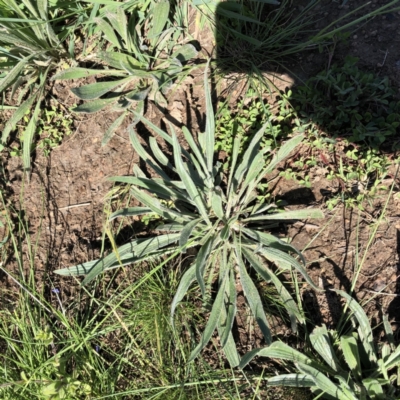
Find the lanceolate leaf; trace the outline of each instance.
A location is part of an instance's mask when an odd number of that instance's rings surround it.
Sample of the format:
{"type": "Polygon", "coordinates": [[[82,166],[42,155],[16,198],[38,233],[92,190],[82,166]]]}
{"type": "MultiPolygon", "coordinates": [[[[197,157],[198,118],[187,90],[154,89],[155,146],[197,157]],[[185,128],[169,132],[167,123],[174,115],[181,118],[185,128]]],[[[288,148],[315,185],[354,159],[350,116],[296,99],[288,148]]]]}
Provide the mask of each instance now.
{"type": "Polygon", "coordinates": [[[41,109],[40,102],[41,98],[41,94],[39,94],[38,97],[35,109],[27,126],[24,132],[23,153],[23,157],[24,171],[26,172],[28,180],[29,181],[30,174],[31,170],[31,147],[33,140],[37,127],[37,120],[41,109]]]}
{"type": "Polygon", "coordinates": [[[120,70],[108,69],[109,70],[103,69],[92,69],[77,67],[69,68],[65,70],[58,73],[51,78],[51,80],[62,80],[79,79],[89,77],[89,76],[108,75],[116,76],[121,75],[126,75],[126,72],[120,70]]]}
{"type": "Polygon", "coordinates": [[[269,260],[275,263],[279,266],[281,262],[290,264],[299,272],[310,285],[314,290],[320,291],[321,289],[316,286],[307,273],[303,266],[294,259],[294,258],[278,249],[262,247],[259,252],[269,260]]]}
{"type": "Polygon", "coordinates": [[[292,151],[299,145],[304,138],[304,135],[297,135],[288,141],[284,143],[280,149],[277,154],[270,163],[266,169],[264,175],[268,173],[273,172],[278,164],[289,156],[292,151]]]}
{"type": "Polygon", "coordinates": [[[121,50],[121,46],[119,41],[111,25],[102,18],[99,17],[94,19],[94,21],[103,33],[106,39],[116,47],[121,50]]]}
{"type": "Polygon", "coordinates": [[[127,25],[126,15],[124,11],[121,7],[117,7],[113,12],[106,12],[106,15],[108,19],[114,28],[122,38],[126,45],[128,43],[127,25]]]}
{"type": "Polygon", "coordinates": [[[148,214],[148,213],[152,213],[152,209],[145,207],[133,207],[129,208],[125,208],[117,211],[111,214],[109,218],[109,221],[119,217],[128,217],[132,216],[148,214]]]}
{"type": "Polygon", "coordinates": [[[122,70],[129,71],[134,70],[135,74],[140,74],[140,71],[142,71],[144,77],[150,77],[150,73],[146,72],[146,66],[144,65],[133,57],[132,56],[117,52],[100,52],[96,54],[100,60],[106,63],[110,66],[117,69],[122,70]]]}
{"type": "Polygon", "coordinates": [[[315,385],[314,380],[306,374],[284,374],[280,375],[268,378],[268,385],[273,386],[297,387],[311,387],[315,385]]]}
{"type": "Polygon", "coordinates": [[[357,396],[348,397],[340,387],[335,384],[327,377],[326,377],[324,373],[314,368],[309,365],[303,364],[299,362],[297,366],[300,371],[305,374],[310,378],[314,380],[316,386],[324,392],[332,396],[336,399],[341,400],[358,400],[357,396]]]}
{"type": "Polygon", "coordinates": [[[320,327],[315,328],[310,336],[310,341],[314,348],[331,368],[337,373],[342,373],[344,372],[340,365],[339,360],[338,360],[327,330],[325,324],[320,327]]]}
{"type": "Polygon", "coordinates": [[[362,372],[361,369],[361,362],[358,350],[357,340],[354,336],[342,335],[340,339],[341,341],[341,348],[346,362],[349,367],[355,375],[356,378],[360,380],[362,372]]]}
{"type": "Polygon", "coordinates": [[[109,141],[114,133],[120,126],[124,120],[127,114],[127,111],[125,111],[112,123],[105,133],[102,140],[102,146],[105,146],[109,141]]]}
{"type": "Polygon", "coordinates": [[[159,35],[160,35],[164,28],[168,20],[169,11],[170,7],[169,2],[162,0],[157,3],[153,3],[152,17],[152,25],[148,32],[147,37],[148,39],[155,39],[159,35]]]}
{"type": "Polygon", "coordinates": [[[324,215],[322,211],[317,209],[307,209],[303,210],[299,210],[285,211],[280,213],[270,214],[259,215],[252,217],[247,218],[242,220],[244,222],[258,221],[265,220],[287,220],[306,219],[310,218],[319,219],[324,218],[324,215]]]}
{"type": "Polygon", "coordinates": [[[179,213],[174,210],[163,207],[160,202],[150,195],[139,189],[134,186],[132,186],[130,190],[137,200],[144,204],[146,206],[152,209],[152,211],[156,213],[165,219],[172,222],[173,221],[180,223],[185,223],[186,219],[179,213]]]}
{"type": "Polygon", "coordinates": [[[273,235],[260,231],[247,228],[242,228],[243,233],[244,233],[256,241],[256,243],[260,243],[268,247],[272,247],[283,251],[287,253],[292,252],[297,254],[300,258],[304,265],[306,264],[304,257],[295,247],[281,240],[277,237],[273,235]]]}
{"type": "Polygon", "coordinates": [[[201,338],[200,342],[192,352],[189,357],[188,362],[193,361],[210,340],[213,333],[217,325],[222,307],[224,307],[223,300],[224,302],[225,284],[226,286],[227,275],[225,275],[224,279],[219,287],[217,295],[212,307],[212,309],[206,326],[203,334],[201,338]]]}
{"type": "Polygon", "coordinates": [[[370,361],[375,364],[377,363],[377,359],[371,326],[367,317],[364,311],[357,301],[345,292],[340,290],[333,290],[346,299],[348,305],[354,314],[354,318],[355,317],[359,324],[358,332],[360,338],[363,343],[364,348],[368,355],[370,361]]]}
{"type": "Polygon", "coordinates": [[[27,63],[29,58],[31,58],[31,56],[29,56],[20,61],[19,63],[15,65],[16,66],[9,71],[8,71],[6,76],[0,80],[0,93],[1,93],[15,81],[24,69],[27,63]]]}
{"type": "Polygon", "coordinates": [[[195,279],[196,277],[196,266],[194,262],[190,267],[184,274],[181,279],[171,305],[171,311],[170,313],[171,323],[173,326],[173,319],[175,311],[177,305],[183,298],[186,294],[190,286],[195,279]]]}
{"type": "Polygon", "coordinates": [[[197,56],[198,52],[195,47],[192,44],[188,43],[184,45],[183,45],[176,50],[171,56],[171,58],[177,58],[181,63],[186,62],[193,58],[197,56]]]}
{"type": "Polygon", "coordinates": [[[97,112],[106,107],[106,106],[116,102],[118,100],[114,98],[109,98],[107,99],[98,99],[93,101],[87,102],[72,109],[72,111],[79,113],[93,113],[97,112]]]}
{"type": "Polygon", "coordinates": [[[185,168],[181,158],[180,151],[180,146],[177,138],[174,134],[173,138],[174,158],[177,171],[181,179],[184,183],[187,191],[192,200],[194,201],[200,213],[205,221],[210,225],[210,222],[203,198],[199,191],[196,187],[192,179],[189,175],[185,168]]]}
{"type": "Polygon", "coordinates": [[[30,96],[25,102],[20,105],[7,122],[3,130],[1,140],[1,145],[5,145],[7,141],[9,135],[12,130],[15,129],[17,123],[21,120],[31,107],[34,101],[38,99],[38,93],[37,93],[30,96]]]}
{"type": "Polygon", "coordinates": [[[83,100],[89,100],[96,99],[107,93],[128,82],[133,78],[130,77],[114,81],[104,82],[95,83],[80,87],[72,88],[71,91],[78,97],[83,100]]]}
{"type": "MultiPolygon", "coordinates": [[[[206,113],[207,117],[206,120],[205,141],[205,154],[208,172],[212,175],[213,167],[214,154],[215,140],[215,125],[214,114],[211,97],[211,94],[208,82],[208,76],[206,72],[204,75],[204,82],[206,105],[206,113]]],[[[210,60],[209,60],[206,66],[206,70],[209,68],[210,60]]]]}
{"type": "MultiPolygon", "coordinates": [[[[179,234],[168,234],[164,235],[153,237],[137,245],[133,250],[132,256],[136,258],[141,259],[151,257],[152,253],[156,253],[159,254],[159,250],[171,244],[176,242],[178,240],[179,234]]],[[[82,282],[82,285],[85,285],[89,283],[100,274],[108,269],[117,262],[122,261],[122,260],[119,254],[111,253],[111,254],[100,260],[87,274],[85,278],[82,282]]]]}
{"type": "Polygon", "coordinates": [[[269,346],[264,348],[257,348],[249,352],[244,356],[243,356],[239,367],[243,369],[255,356],[264,357],[268,357],[273,359],[284,360],[295,362],[301,362],[305,364],[310,364],[313,362],[307,356],[282,342],[276,341],[269,346]]]}
{"type": "Polygon", "coordinates": [[[252,266],[260,275],[264,279],[268,282],[272,281],[276,288],[279,294],[290,317],[292,330],[297,333],[297,318],[301,323],[305,323],[305,318],[301,314],[295,302],[287,290],[276,275],[265,265],[262,264],[255,254],[253,254],[245,248],[242,248],[243,253],[246,258],[252,266]]]}
{"type": "Polygon", "coordinates": [[[268,345],[272,342],[271,334],[269,329],[268,324],[262,302],[257,289],[245,268],[244,264],[242,260],[242,255],[239,253],[240,247],[236,239],[235,243],[236,259],[238,264],[240,276],[240,280],[243,288],[244,293],[249,304],[251,310],[262,332],[268,345]]]}
{"type": "Polygon", "coordinates": [[[201,248],[196,258],[196,278],[199,284],[202,293],[203,299],[205,296],[204,272],[204,271],[210,255],[212,250],[212,245],[215,238],[214,235],[209,235],[209,236],[205,243],[201,248]]]}
{"type": "Polygon", "coordinates": [[[225,297],[226,307],[224,307],[224,323],[222,331],[224,332],[220,336],[221,346],[224,347],[231,336],[231,332],[236,314],[237,309],[236,300],[236,295],[235,276],[233,270],[229,270],[229,281],[226,287],[225,297]]]}
{"type": "Polygon", "coordinates": [[[202,218],[198,218],[193,220],[186,224],[184,228],[182,229],[181,234],[179,241],[179,245],[183,250],[186,245],[193,230],[196,226],[198,224],[202,221],[202,218]]]}

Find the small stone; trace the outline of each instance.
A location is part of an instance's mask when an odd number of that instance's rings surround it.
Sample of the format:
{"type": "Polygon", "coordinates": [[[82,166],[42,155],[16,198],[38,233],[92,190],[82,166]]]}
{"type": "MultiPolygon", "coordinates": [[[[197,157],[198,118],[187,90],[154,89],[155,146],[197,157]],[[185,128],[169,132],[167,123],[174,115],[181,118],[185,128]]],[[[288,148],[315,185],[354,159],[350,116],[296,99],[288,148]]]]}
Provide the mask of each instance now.
{"type": "Polygon", "coordinates": [[[377,34],[377,30],[375,30],[371,32],[370,35],[371,36],[376,36],[377,34]]]}
{"type": "Polygon", "coordinates": [[[357,39],[358,37],[358,35],[354,35],[353,38],[353,39],[357,39]]]}

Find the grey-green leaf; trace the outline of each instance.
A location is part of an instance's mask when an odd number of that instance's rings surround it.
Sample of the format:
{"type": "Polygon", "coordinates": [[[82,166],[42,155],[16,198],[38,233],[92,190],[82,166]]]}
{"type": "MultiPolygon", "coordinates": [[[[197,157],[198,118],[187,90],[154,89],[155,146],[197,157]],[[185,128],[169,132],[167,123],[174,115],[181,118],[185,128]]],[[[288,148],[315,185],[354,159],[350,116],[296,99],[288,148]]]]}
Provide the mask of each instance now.
{"type": "Polygon", "coordinates": [[[133,78],[128,77],[123,79],[112,81],[105,82],[101,82],[90,84],[80,87],[72,88],[71,91],[78,97],[83,100],[89,100],[96,99],[107,93],[128,82],[133,78]]]}

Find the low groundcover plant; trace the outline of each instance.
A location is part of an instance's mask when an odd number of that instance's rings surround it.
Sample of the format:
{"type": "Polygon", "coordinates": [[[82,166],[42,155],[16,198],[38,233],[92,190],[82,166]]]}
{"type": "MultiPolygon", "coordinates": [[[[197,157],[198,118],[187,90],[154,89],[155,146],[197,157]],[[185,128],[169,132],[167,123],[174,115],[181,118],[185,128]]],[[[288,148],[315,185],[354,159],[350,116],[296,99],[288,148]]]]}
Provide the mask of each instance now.
{"type": "Polygon", "coordinates": [[[298,372],[294,373],[275,376],[267,380],[269,385],[304,387],[310,387],[313,392],[319,396],[315,398],[346,400],[391,400],[398,399],[398,390],[400,358],[400,346],[395,347],[392,330],[387,318],[383,318],[384,326],[388,343],[383,344],[379,352],[375,344],[371,326],[367,316],[358,302],[345,292],[338,290],[334,291],[344,297],[351,312],[352,329],[344,335],[335,330],[328,330],[325,325],[315,328],[310,337],[311,346],[318,353],[320,360],[312,356],[308,356],[294,349],[282,342],[275,342],[267,348],[256,349],[246,354],[242,359],[240,366],[242,369],[256,356],[270,357],[276,359],[290,361],[294,363],[298,372]]]}
{"type": "Polygon", "coordinates": [[[195,247],[199,249],[189,269],[184,274],[171,305],[171,321],[178,304],[183,298],[194,280],[198,282],[203,298],[208,300],[218,270],[218,286],[206,327],[199,344],[191,353],[189,360],[193,360],[211,339],[213,332],[217,328],[221,344],[231,365],[236,367],[240,361],[231,332],[236,313],[236,281],[239,280],[250,308],[265,338],[266,343],[271,343],[271,335],[261,298],[249,272],[251,267],[265,280],[274,284],[290,317],[293,329],[296,330],[296,321],[305,322],[295,301],[269,264],[273,264],[284,272],[295,268],[313,288],[317,289],[304,268],[304,258],[294,247],[265,231],[267,227],[280,221],[307,218],[323,218],[321,210],[300,210],[279,212],[276,205],[257,202],[257,186],[265,176],[278,166],[304,138],[300,135],[292,138],[283,145],[269,163],[265,165],[265,154],[268,150],[260,150],[260,144],[268,124],[264,125],[253,137],[241,159],[239,159],[240,136],[234,139],[229,176],[222,175],[222,163],[214,162],[215,124],[208,81],[205,73],[205,93],[207,112],[206,128],[204,133],[198,135],[197,143],[187,128],[181,129],[191,151],[187,150],[179,143],[174,127],[170,124],[171,136],[142,117],[142,121],[172,147],[173,163],[163,153],[154,137],[150,137],[149,144],[154,157],[149,154],[141,144],[135,130],[130,127],[130,138],[133,146],[143,160],[158,174],[159,178],[149,179],[136,165],[134,177],[113,177],[113,181],[130,184],[131,195],[145,206],[123,209],[112,214],[110,218],[156,213],[163,221],[150,238],[139,238],[121,247],[115,252],[101,259],[56,271],[60,275],[87,275],[82,284],[87,283],[104,271],[121,266],[174,253],[185,253],[188,248],[195,247]],[[297,254],[301,261],[297,261],[290,253],[297,254]],[[172,180],[167,171],[177,178],[172,180]]]}

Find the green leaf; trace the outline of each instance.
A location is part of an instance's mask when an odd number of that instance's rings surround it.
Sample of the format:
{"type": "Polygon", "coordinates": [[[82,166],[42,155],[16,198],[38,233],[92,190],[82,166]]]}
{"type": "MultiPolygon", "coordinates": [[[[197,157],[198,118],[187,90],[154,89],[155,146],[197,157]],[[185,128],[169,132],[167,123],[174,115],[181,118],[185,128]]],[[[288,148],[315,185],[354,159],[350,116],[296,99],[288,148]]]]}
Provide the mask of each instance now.
{"type": "Polygon", "coordinates": [[[110,126],[105,133],[102,140],[102,146],[105,146],[109,141],[114,133],[120,126],[124,120],[127,114],[127,111],[126,111],[120,115],[110,126]]]}
{"type": "Polygon", "coordinates": [[[206,127],[204,136],[205,142],[205,155],[207,168],[210,175],[212,175],[213,170],[213,166],[215,142],[215,121],[213,108],[210,89],[208,81],[208,76],[207,71],[209,67],[211,59],[209,59],[206,66],[204,76],[204,83],[206,106],[206,127]]]}
{"type": "Polygon", "coordinates": [[[108,220],[110,221],[116,218],[121,217],[128,217],[132,216],[148,214],[148,213],[152,213],[151,209],[147,207],[132,207],[130,208],[125,208],[117,211],[111,214],[108,220]]]}
{"type": "Polygon", "coordinates": [[[150,147],[155,157],[160,164],[165,166],[171,169],[172,170],[174,170],[174,168],[170,163],[168,159],[158,145],[157,141],[156,140],[153,136],[149,136],[149,141],[150,147]]]}
{"type": "Polygon", "coordinates": [[[326,377],[324,373],[308,365],[298,362],[297,367],[301,372],[314,380],[316,386],[324,392],[338,400],[359,400],[355,395],[348,397],[344,391],[340,387],[335,384],[327,377],[326,377]]]}
{"type": "Polygon", "coordinates": [[[314,380],[306,374],[282,374],[268,379],[267,383],[271,386],[277,386],[298,387],[310,387],[315,385],[314,380]]]}
{"type": "Polygon", "coordinates": [[[277,154],[272,160],[266,169],[264,174],[267,174],[273,172],[279,163],[287,158],[290,154],[301,142],[304,138],[304,135],[298,135],[283,144],[277,154]]]}
{"type": "Polygon", "coordinates": [[[220,191],[222,191],[216,188],[212,193],[211,201],[212,209],[214,213],[220,220],[224,220],[224,212],[222,203],[222,199],[220,191]]]}
{"type": "Polygon", "coordinates": [[[193,152],[200,164],[203,168],[204,173],[206,174],[207,178],[210,178],[210,174],[207,168],[207,166],[204,158],[192,135],[189,131],[186,126],[182,126],[182,131],[184,135],[186,140],[188,143],[192,152],[193,152]]]}
{"type": "Polygon", "coordinates": [[[329,334],[327,330],[325,325],[323,325],[314,329],[310,336],[310,342],[314,348],[330,367],[337,373],[345,373],[341,367],[338,359],[336,355],[330,339],[329,334]]]}
{"type": "Polygon", "coordinates": [[[277,249],[271,248],[267,248],[263,247],[258,251],[269,260],[275,263],[279,266],[283,264],[281,262],[292,265],[304,278],[310,285],[314,290],[321,291],[321,289],[315,285],[309,276],[307,272],[301,264],[291,256],[277,249]]]}
{"type": "Polygon", "coordinates": [[[58,73],[51,78],[51,80],[63,80],[78,79],[85,78],[90,76],[105,75],[110,75],[114,76],[121,75],[126,75],[126,73],[120,70],[102,69],[92,69],[76,67],[72,67],[74,68],[69,68],[65,70],[58,73]]]}
{"type": "Polygon", "coordinates": [[[194,262],[190,267],[184,274],[181,279],[172,302],[171,306],[170,317],[172,326],[173,324],[173,319],[175,311],[177,305],[183,298],[186,294],[190,286],[195,279],[196,277],[196,265],[194,262]]]}
{"type": "MultiPolygon", "coordinates": [[[[157,251],[177,241],[180,235],[178,234],[171,233],[150,238],[137,245],[132,251],[133,257],[138,259],[151,257],[153,253],[160,253],[157,251]]],[[[88,284],[100,274],[111,268],[113,266],[120,261],[124,264],[123,260],[125,260],[125,266],[130,261],[125,258],[121,258],[120,254],[116,255],[114,252],[102,259],[89,270],[86,277],[82,282],[82,286],[88,284]]]]}
{"type": "Polygon", "coordinates": [[[377,359],[371,326],[367,317],[364,311],[360,305],[349,295],[345,292],[340,290],[336,290],[332,289],[346,299],[348,305],[354,314],[354,316],[359,323],[358,332],[364,348],[367,354],[370,361],[376,365],[377,359]]]}
{"type": "MultiPolygon", "coordinates": [[[[301,362],[304,364],[309,364],[314,363],[306,355],[294,349],[283,342],[275,341],[270,346],[262,348],[257,348],[247,353],[243,357],[239,366],[242,370],[255,356],[264,357],[268,357],[274,359],[291,361],[292,362],[301,362]]],[[[315,363],[314,365],[319,365],[315,363]]]]}
{"type": "Polygon", "coordinates": [[[126,17],[124,10],[120,7],[118,7],[113,10],[113,12],[106,12],[106,16],[112,25],[115,30],[121,37],[125,43],[126,44],[128,44],[128,40],[127,27],[128,25],[126,17]]]}
{"type": "Polygon", "coordinates": [[[235,278],[234,271],[229,268],[229,280],[226,286],[226,305],[227,306],[223,307],[224,313],[224,318],[221,312],[221,317],[220,321],[222,329],[222,334],[220,334],[220,338],[221,346],[224,347],[227,343],[231,335],[231,331],[233,326],[236,314],[237,309],[236,300],[236,293],[235,278]]]}
{"type": "Polygon", "coordinates": [[[97,52],[97,58],[114,68],[119,69],[125,70],[129,73],[139,77],[151,77],[150,73],[145,70],[147,66],[143,64],[137,60],[133,57],[122,53],[114,52],[97,52]]]}
{"type": "Polygon", "coordinates": [[[129,137],[131,142],[134,149],[145,162],[161,177],[165,180],[169,180],[168,176],[164,171],[146,151],[141,144],[138,136],[132,126],[128,126],[129,137]]]}
{"type": "Polygon", "coordinates": [[[241,284],[245,295],[251,310],[262,332],[268,345],[272,342],[271,334],[269,329],[268,324],[262,302],[257,289],[249,275],[242,260],[242,256],[240,253],[240,245],[235,237],[235,249],[236,259],[238,264],[241,284]]]}
{"type": "Polygon", "coordinates": [[[19,37],[14,35],[10,33],[9,32],[5,33],[0,32],[0,42],[7,43],[11,44],[16,47],[20,47],[34,53],[39,54],[43,51],[43,49],[38,47],[27,41],[22,41],[19,37]]]}
{"type": "Polygon", "coordinates": [[[205,242],[200,249],[198,254],[197,254],[195,262],[196,266],[196,278],[199,284],[202,294],[203,298],[205,298],[205,292],[204,275],[205,267],[209,260],[210,255],[213,248],[213,243],[215,238],[214,235],[209,235],[205,242]]]}
{"type": "Polygon", "coordinates": [[[23,144],[23,159],[24,171],[26,172],[28,181],[29,183],[29,179],[31,170],[31,148],[34,136],[36,132],[37,128],[37,122],[39,114],[41,110],[41,106],[40,102],[41,98],[41,94],[39,94],[38,97],[35,109],[23,134],[24,139],[23,144]]]}
{"type": "Polygon", "coordinates": [[[225,274],[221,284],[220,284],[216,298],[213,304],[211,312],[206,326],[202,336],[200,342],[196,347],[191,353],[189,357],[188,362],[193,361],[207,344],[210,340],[215,329],[218,323],[220,316],[221,310],[224,306],[223,302],[224,300],[225,287],[227,278],[227,274],[225,274]]]}
{"type": "Polygon", "coordinates": [[[272,281],[278,292],[289,315],[291,322],[291,327],[293,332],[297,333],[297,321],[298,319],[301,323],[305,323],[305,318],[300,312],[295,301],[282,283],[279,279],[267,266],[262,264],[255,254],[253,254],[243,247],[242,251],[244,255],[248,261],[261,277],[268,282],[272,281]]]}
{"type": "Polygon", "coordinates": [[[190,197],[196,205],[199,212],[203,218],[206,223],[210,225],[211,223],[209,219],[207,210],[202,195],[197,188],[193,182],[193,180],[185,168],[181,158],[180,151],[180,146],[177,138],[175,133],[172,138],[173,140],[173,148],[174,160],[177,171],[182,181],[185,185],[187,191],[190,197]]]}
{"type": "Polygon", "coordinates": [[[28,56],[30,57],[26,57],[17,63],[11,70],[7,72],[6,76],[0,80],[0,93],[5,91],[5,89],[9,87],[19,76],[25,68],[28,61],[32,56],[28,56]]]}
{"type": "Polygon", "coordinates": [[[280,213],[270,214],[266,214],[258,216],[249,217],[242,220],[244,222],[256,221],[261,220],[286,220],[307,219],[312,218],[317,219],[321,219],[325,217],[322,211],[317,209],[302,209],[304,210],[299,210],[285,211],[280,213]]]}
{"type": "Polygon", "coordinates": [[[288,243],[281,240],[277,237],[273,235],[260,231],[243,227],[242,232],[248,236],[253,239],[258,243],[260,243],[268,247],[272,247],[281,250],[286,253],[292,252],[297,254],[300,258],[304,266],[306,263],[305,259],[301,252],[293,246],[288,243]]]}
{"type": "Polygon", "coordinates": [[[3,130],[1,140],[1,145],[5,146],[9,135],[11,131],[15,129],[16,125],[26,114],[30,109],[35,100],[38,100],[38,93],[32,95],[23,103],[16,109],[11,117],[7,122],[3,130]]]}
{"type": "MultiPolygon", "coordinates": [[[[160,35],[164,28],[168,20],[170,5],[168,1],[161,1],[157,3],[153,3],[152,14],[152,23],[150,29],[148,30],[147,37],[149,39],[155,39],[160,35]]],[[[154,46],[155,41],[153,40],[152,42],[154,46]]]]}
{"type": "Polygon", "coordinates": [[[101,82],[90,84],[80,87],[72,88],[71,91],[78,97],[83,100],[89,100],[96,99],[109,92],[124,84],[129,82],[133,78],[129,77],[114,81],[105,82],[101,82]]]}
{"type": "Polygon", "coordinates": [[[186,62],[193,58],[197,56],[198,52],[195,47],[192,44],[188,43],[181,46],[176,50],[175,50],[171,56],[171,58],[177,58],[181,63],[186,62]]]}
{"type": "Polygon", "coordinates": [[[246,172],[250,166],[252,162],[256,157],[259,152],[260,143],[263,136],[266,128],[268,124],[266,123],[253,137],[250,143],[243,156],[242,161],[237,168],[234,174],[233,179],[233,190],[235,193],[237,189],[243,182],[243,177],[246,172]]]}
{"type": "Polygon", "coordinates": [[[113,45],[119,49],[121,49],[121,46],[112,26],[103,19],[98,17],[99,18],[94,18],[94,21],[103,33],[108,42],[112,43],[113,45]]]}
{"type": "Polygon", "coordinates": [[[362,374],[360,357],[359,355],[357,342],[356,337],[347,335],[342,335],[340,338],[341,343],[341,347],[345,360],[349,367],[352,371],[357,379],[361,379],[362,374]]]}
{"type": "Polygon", "coordinates": [[[163,207],[157,199],[143,191],[139,189],[134,186],[132,186],[130,190],[134,197],[140,202],[151,209],[155,213],[159,215],[165,219],[172,222],[173,221],[180,223],[187,223],[186,218],[180,213],[168,208],[163,207]]]}
{"type": "Polygon", "coordinates": [[[387,398],[384,393],[383,389],[381,385],[377,379],[367,378],[362,381],[367,391],[368,395],[371,399],[382,400],[386,400],[387,398]]]}
{"type": "Polygon", "coordinates": [[[202,217],[195,219],[186,224],[184,228],[182,229],[181,234],[179,241],[179,245],[183,250],[183,252],[186,252],[185,247],[188,241],[193,230],[196,226],[198,224],[202,221],[202,217]]]}
{"type": "Polygon", "coordinates": [[[105,99],[99,99],[85,103],[76,107],[72,108],[72,111],[78,113],[93,113],[97,112],[106,107],[106,106],[116,102],[118,100],[115,98],[109,98],[105,99]]]}

